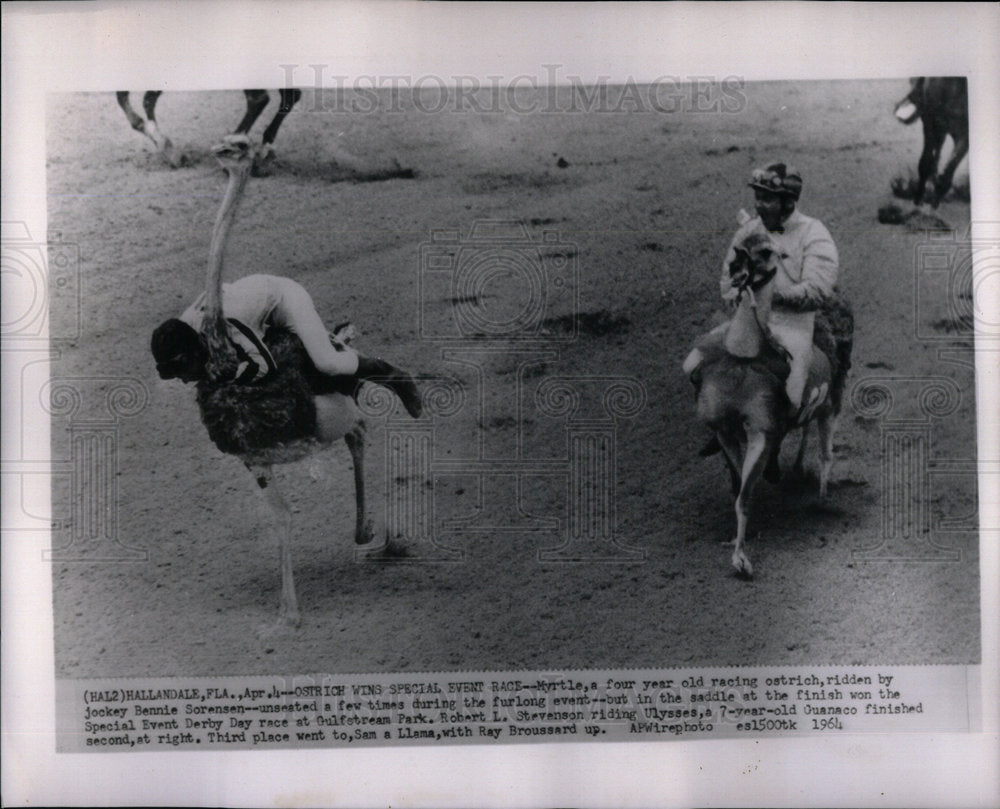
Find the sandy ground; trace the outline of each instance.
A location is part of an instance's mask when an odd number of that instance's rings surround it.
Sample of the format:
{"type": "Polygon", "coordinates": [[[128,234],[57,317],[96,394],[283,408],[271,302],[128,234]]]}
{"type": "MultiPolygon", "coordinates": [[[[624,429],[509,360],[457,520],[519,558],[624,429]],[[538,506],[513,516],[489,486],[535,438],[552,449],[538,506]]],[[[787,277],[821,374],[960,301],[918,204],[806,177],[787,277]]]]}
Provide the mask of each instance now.
{"type": "MultiPolygon", "coordinates": [[[[360,330],[359,347],[425,375],[453,377],[465,385],[465,403],[454,416],[430,415],[435,460],[469,458],[480,440],[487,458],[511,458],[519,434],[525,456],[553,460],[565,455],[566,421],[537,411],[534,392],[553,377],[627,377],[642,383],[646,407],[614,422],[616,547],[600,546],[604,561],[545,563],[538,552],[563,544],[567,517],[566,474],[526,474],[518,503],[511,477],[490,476],[481,493],[473,474],[434,474],[432,524],[439,543],[463,554],[456,562],[425,540],[402,542],[392,559],[355,554],[350,459],[344,446],[280,472],[294,511],[294,557],[303,621],[299,631],[262,640],[255,630],[276,615],[279,580],[275,543],[255,485],[238,460],[218,453],[200,423],[192,388],[157,380],[147,344],[154,325],[180,312],[202,288],[210,228],[225,183],[207,148],[243,114],[239,92],[163,94],[158,118],[193,165],[172,171],[127,124],[110,93],[49,98],[48,158],[49,240],[79,245],[83,298],[80,338],[60,341],[53,369],[97,401],[124,378],[149,397],[144,407],[117,421],[117,541],[78,540],[53,568],[57,676],[72,677],[782,664],[967,663],[979,661],[979,599],[975,477],[944,461],[975,459],[975,405],[969,329],[954,307],[967,299],[920,272],[918,249],[928,236],[875,222],[893,176],[917,161],[921,132],[898,124],[890,113],[906,82],[751,84],[737,113],[426,114],[404,100],[399,110],[350,115],[320,110],[310,91],[279,133],[275,175],[251,183],[234,231],[227,277],[259,272],[286,274],[304,283],[330,325],[350,318],[360,330]],[[807,182],[800,209],[826,223],[841,249],[842,286],[855,308],[857,327],[851,386],[872,376],[896,378],[894,411],[883,417],[847,405],[840,421],[831,495],[820,504],[814,477],[761,486],[749,534],[754,581],[734,578],[723,542],[735,531],[728,482],[721,460],[696,456],[704,439],[680,365],[693,340],[710,326],[717,306],[717,273],[740,207],[749,207],[748,170],[781,157],[800,166],[807,182]],[[544,301],[549,357],[525,366],[509,351],[480,356],[481,377],[420,331],[420,249],[435,229],[469,230],[480,219],[520,220],[534,240],[555,229],[578,269],[580,334],[561,343],[573,298],[557,294],[544,301]],[[930,376],[960,396],[930,420],[932,473],[925,505],[938,560],[919,559],[927,538],[883,541],[883,436],[891,419],[924,419],[918,393],[930,376]],[[416,177],[354,183],[349,170],[389,167],[393,158],[416,177]],[[493,530],[447,530],[447,520],[464,516],[493,530]],[[881,548],[896,561],[865,561],[862,550],[881,548]],[[144,551],[145,559],[122,560],[121,545],[144,551]]],[[[397,423],[372,419],[366,474],[376,534],[386,535],[387,436],[397,423]]],[[[70,418],[53,417],[53,457],[71,457],[70,418]]],[[[962,234],[969,222],[968,204],[948,199],[938,212],[962,234]]],[[[481,303],[493,312],[519,311],[499,280],[481,303]]],[[[455,302],[433,290],[425,294],[425,316],[446,319],[455,302]]],[[[67,475],[54,490],[55,516],[71,520],[67,475]]],[[[58,303],[52,313],[54,334],[73,314],[58,303]]],[[[581,382],[586,409],[599,394],[581,382]]],[[[960,239],[941,244],[968,253],[960,239]]]]}

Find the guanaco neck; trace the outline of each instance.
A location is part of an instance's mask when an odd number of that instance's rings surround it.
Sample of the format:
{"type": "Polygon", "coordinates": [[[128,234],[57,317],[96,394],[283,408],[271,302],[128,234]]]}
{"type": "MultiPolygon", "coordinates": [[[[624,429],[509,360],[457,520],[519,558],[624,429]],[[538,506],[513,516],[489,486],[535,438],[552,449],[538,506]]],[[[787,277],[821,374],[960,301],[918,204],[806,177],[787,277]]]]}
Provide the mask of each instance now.
{"type": "Polygon", "coordinates": [[[744,292],[726,334],[724,345],[727,351],[734,356],[750,358],[760,355],[764,348],[767,339],[764,329],[770,313],[773,295],[773,279],[755,292],[744,292]]]}
{"type": "Polygon", "coordinates": [[[228,185],[213,227],[207,271],[205,313],[202,323],[201,332],[205,340],[208,355],[207,370],[209,379],[214,380],[232,379],[236,374],[238,360],[233,346],[227,335],[227,328],[222,307],[222,280],[225,250],[229,235],[249,174],[249,166],[238,165],[228,169],[228,185]]]}

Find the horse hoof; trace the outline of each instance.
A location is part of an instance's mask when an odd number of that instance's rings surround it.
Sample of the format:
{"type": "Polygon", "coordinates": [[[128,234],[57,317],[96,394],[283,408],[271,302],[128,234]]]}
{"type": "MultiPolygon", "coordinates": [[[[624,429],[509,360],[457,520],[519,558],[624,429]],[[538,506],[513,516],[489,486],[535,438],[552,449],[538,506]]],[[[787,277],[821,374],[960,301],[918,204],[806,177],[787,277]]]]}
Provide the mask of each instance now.
{"type": "Polygon", "coordinates": [[[262,153],[255,156],[250,174],[255,177],[266,177],[271,175],[273,171],[273,166],[276,156],[272,147],[268,146],[263,149],[262,153]]]}
{"type": "Polygon", "coordinates": [[[186,155],[182,152],[175,149],[172,143],[169,139],[165,139],[161,150],[164,158],[173,169],[179,168],[187,166],[188,161],[186,155]]]}

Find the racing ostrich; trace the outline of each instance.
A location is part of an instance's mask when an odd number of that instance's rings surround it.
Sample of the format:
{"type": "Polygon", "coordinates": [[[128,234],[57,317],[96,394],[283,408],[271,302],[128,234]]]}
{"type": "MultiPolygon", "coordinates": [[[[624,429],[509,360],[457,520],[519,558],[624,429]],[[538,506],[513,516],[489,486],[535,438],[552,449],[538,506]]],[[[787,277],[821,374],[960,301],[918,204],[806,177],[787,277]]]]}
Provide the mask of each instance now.
{"type": "MultiPolygon", "coordinates": [[[[270,328],[265,338],[278,368],[259,382],[248,386],[232,382],[237,360],[222,311],[222,274],[226,243],[253,164],[254,152],[245,136],[232,135],[212,151],[228,175],[228,184],[212,233],[206,283],[206,307],[201,332],[207,350],[206,377],[197,383],[197,402],[210,437],[220,450],[240,458],[255,478],[278,525],[282,588],[278,626],[297,627],[300,619],[294,584],[290,546],[291,510],[274,483],[273,465],[298,461],[343,438],[353,459],[356,502],[355,541],[360,544],[371,541],[371,528],[365,517],[363,466],[365,425],[352,394],[356,379],[323,375],[315,369],[299,339],[288,330],[270,328]]],[[[350,326],[340,329],[334,337],[346,343],[350,326]]]]}

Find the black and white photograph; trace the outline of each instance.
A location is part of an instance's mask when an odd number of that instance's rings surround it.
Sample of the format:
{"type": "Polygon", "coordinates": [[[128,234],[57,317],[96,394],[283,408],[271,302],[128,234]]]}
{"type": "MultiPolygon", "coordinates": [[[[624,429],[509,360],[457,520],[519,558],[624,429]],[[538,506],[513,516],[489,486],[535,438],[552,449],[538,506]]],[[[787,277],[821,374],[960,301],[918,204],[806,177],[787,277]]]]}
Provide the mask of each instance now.
{"type": "MultiPolygon", "coordinates": [[[[805,763],[792,792],[751,773],[752,795],[700,781],[680,791],[667,785],[687,770],[783,772],[797,756],[870,758],[872,738],[964,737],[946,752],[926,738],[922,756],[987,762],[996,751],[997,250],[995,114],[996,47],[982,31],[999,25],[995,7],[964,6],[955,11],[984,60],[944,58],[936,42],[923,63],[892,40],[893,16],[874,25],[900,63],[879,64],[872,36],[849,71],[830,52],[803,70],[804,51],[821,43],[819,9],[746,3],[738,26],[707,6],[636,4],[274,4],[210,4],[176,30],[221,47],[218,57],[177,46],[190,65],[116,55],[98,77],[44,74],[42,94],[15,89],[4,105],[3,350],[4,442],[4,745],[16,750],[7,722],[23,721],[8,672],[13,642],[38,625],[48,632],[29,662],[46,686],[55,729],[37,744],[74,771],[88,758],[117,769],[145,756],[168,781],[181,762],[255,769],[287,756],[297,768],[387,766],[392,778],[366,795],[322,787],[187,787],[182,803],[325,805],[532,804],[803,805],[914,801],[913,785],[872,774],[805,796],[805,763]],[[431,772],[445,750],[472,767],[512,767],[540,755],[562,774],[504,797],[499,773],[483,778],[483,793],[407,791],[407,755],[431,772]],[[338,7],[352,23],[321,48],[314,33],[255,59],[209,28],[247,17],[285,32],[334,22],[338,7]],[[572,787],[583,750],[603,762],[668,762],[668,774],[631,793],[612,779],[589,796],[572,787]],[[707,40],[710,22],[744,35],[732,59],[679,44],[673,25],[707,40]],[[19,620],[20,566],[28,567],[46,611],[19,620]],[[536,28],[562,21],[579,36],[556,48],[536,28]],[[445,59],[446,30],[490,43],[480,60],[467,40],[445,59]],[[284,718],[237,719],[273,696],[284,718]],[[602,23],[616,33],[608,53],[595,53],[602,23]],[[514,46],[517,18],[537,26],[514,46]]],[[[98,4],[79,42],[140,49],[141,14],[98,4]]],[[[999,777],[993,764],[955,805],[991,805],[999,777]]],[[[107,804],[155,802],[141,783],[107,784],[107,804]]],[[[47,793],[4,766],[19,805],[47,793]]],[[[41,44],[43,27],[15,3],[23,43],[41,44]]],[[[842,53],[857,21],[832,12],[842,53]]],[[[193,5],[143,2],[151,21],[193,5]]],[[[912,26],[922,32],[946,12],[933,4],[912,26]]],[[[260,41],[242,19],[235,41],[260,41]]]]}
{"type": "Polygon", "coordinates": [[[968,129],[965,80],[926,76],[915,81],[745,82],[612,87],[592,86],[471,93],[320,94],[313,88],[271,100],[292,107],[272,145],[253,128],[211,143],[240,117],[243,92],[165,93],[142,104],[170,151],[149,149],[108,94],[52,94],[47,111],[49,237],[79,261],[82,307],[51,312],[51,336],[80,327],[50,366],[53,456],[69,468],[54,483],[53,513],[71,515],[52,553],[56,670],[63,677],[595,668],[766,664],[979,663],[975,412],[968,190],[973,181],[961,159],[968,129]],[[937,128],[956,133],[955,160],[930,165],[941,144],[921,142],[937,128]],[[924,125],[904,125],[892,111],[903,97],[924,125]],[[326,104],[359,105],[370,97],[372,112],[339,114],[326,104]],[[115,487],[86,476],[107,462],[115,487]],[[344,321],[358,333],[342,345],[333,329],[344,321]],[[899,221],[878,222],[879,206],[903,212],[899,221]],[[348,170],[327,139],[355,160],[348,170]]]}

